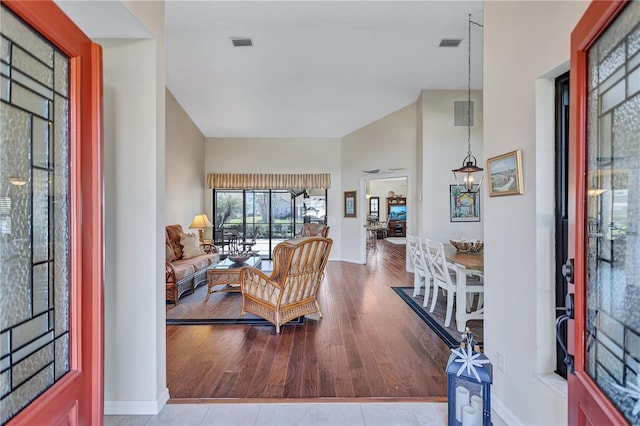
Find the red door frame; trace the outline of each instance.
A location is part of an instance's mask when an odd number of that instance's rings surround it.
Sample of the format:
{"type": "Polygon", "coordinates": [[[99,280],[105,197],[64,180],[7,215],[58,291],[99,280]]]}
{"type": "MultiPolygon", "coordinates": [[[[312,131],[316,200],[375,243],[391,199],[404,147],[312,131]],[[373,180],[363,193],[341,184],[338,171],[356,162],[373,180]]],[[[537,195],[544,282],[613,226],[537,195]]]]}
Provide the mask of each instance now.
{"type": "Polygon", "coordinates": [[[98,425],[103,423],[103,364],[103,339],[104,333],[103,278],[102,131],[102,48],[93,42],[51,1],[32,1],[2,0],[4,4],[44,37],[70,57],[69,107],[70,137],[70,262],[70,372],[14,417],[8,424],[67,424],[98,425]]]}
{"type": "Polygon", "coordinates": [[[569,240],[575,243],[569,246],[568,256],[575,259],[574,272],[574,285],[568,290],[575,293],[575,313],[573,345],[575,360],[575,374],[568,377],[568,423],[572,425],[595,424],[628,424],[626,420],[585,371],[586,313],[586,270],[585,257],[587,228],[586,222],[587,152],[587,91],[588,49],[598,38],[621,11],[627,1],[593,1],[587,9],[571,35],[570,108],[570,143],[569,202],[569,229],[569,240]]]}

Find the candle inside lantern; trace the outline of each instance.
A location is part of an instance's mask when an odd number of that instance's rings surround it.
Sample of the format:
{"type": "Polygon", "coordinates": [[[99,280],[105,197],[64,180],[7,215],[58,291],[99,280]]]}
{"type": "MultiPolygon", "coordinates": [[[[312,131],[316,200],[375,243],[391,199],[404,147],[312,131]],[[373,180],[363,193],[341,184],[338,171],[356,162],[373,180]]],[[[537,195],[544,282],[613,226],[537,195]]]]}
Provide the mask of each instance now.
{"type": "Polygon", "coordinates": [[[471,407],[475,409],[476,420],[475,424],[478,426],[482,426],[483,424],[483,402],[481,397],[477,395],[472,395],[470,399],[470,403],[471,407]]]}
{"type": "Polygon", "coordinates": [[[456,420],[460,423],[462,420],[462,410],[464,406],[469,406],[470,402],[469,390],[462,386],[456,386],[456,397],[455,402],[456,420]]]}
{"type": "Polygon", "coordinates": [[[476,411],[473,407],[469,405],[466,405],[462,407],[462,426],[479,426],[476,422],[477,420],[476,411]]]}

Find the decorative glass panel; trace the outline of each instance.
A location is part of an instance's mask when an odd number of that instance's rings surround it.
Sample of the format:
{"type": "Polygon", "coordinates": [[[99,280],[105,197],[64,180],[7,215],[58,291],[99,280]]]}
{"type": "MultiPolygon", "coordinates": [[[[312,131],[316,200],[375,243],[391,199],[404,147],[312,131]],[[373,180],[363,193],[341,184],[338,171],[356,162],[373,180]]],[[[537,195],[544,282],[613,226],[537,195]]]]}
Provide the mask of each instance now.
{"type": "Polygon", "coordinates": [[[66,97],[68,94],[68,61],[66,57],[58,52],[55,52],[54,58],[55,58],[54,66],[55,72],[55,90],[60,94],[66,97]]]}
{"type": "Polygon", "coordinates": [[[69,142],[68,59],[2,5],[0,16],[1,41],[0,48],[1,95],[0,100],[0,245],[0,362],[0,424],[4,424],[70,370],[69,325],[69,243],[69,142]]]}
{"type": "Polygon", "coordinates": [[[34,166],[38,166],[47,169],[49,166],[49,148],[50,142],[49,125],[48,121],[34,116],[32,121],[33,131],[33,137],[32,146],[33,155],[32,162],[34,166]]]}
{"type": "Polygon", "coordinates": [[[11,54],[11,64],[14,71],[19,70],[25,75],[41,84],[45,87],[51,89],[53,86],[53,71],[50,67],[43,64],[23,50],[16,46],[13,46],[11,54]]]}
{"type": "Polygon", "coordinates": [[[9,42],[4,37],[0,39],[0,60],[6,62],[4,63],[8,63],[10,60],[9,42]]]}
{"type": "Polygon", "coordinates": [[[640,33],[640,2],[631,2],[589,52],[588,163],[588,194],[587,207],[588,223],[587,256],[587,327],[586,370],[631,424],[640,424],[640,414],[634,409],[640,402],[640,297],[640,177],[640,102],[637,61],[640,33]]]}
{"type": "Polygon", "coordinates": [[[37,33],[5,8],[3,8],[0,18],[0,27],[3,35],[14,43],[20,46],[43,63],[50,66],[53,64],[53,56],[54,48],[37,33]]]}

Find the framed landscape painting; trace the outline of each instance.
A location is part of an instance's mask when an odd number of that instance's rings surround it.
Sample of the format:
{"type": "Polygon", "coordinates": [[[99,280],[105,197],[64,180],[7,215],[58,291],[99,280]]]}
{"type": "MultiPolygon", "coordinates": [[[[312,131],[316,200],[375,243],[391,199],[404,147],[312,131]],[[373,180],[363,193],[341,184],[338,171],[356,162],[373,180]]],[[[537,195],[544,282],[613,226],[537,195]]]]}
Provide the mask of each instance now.
{"type": "Polygon", "coordinates": [[[450,222],[480,222],[480,195],[478,191],[478,185],[476,184],[472,190],[476,192],[467,192],[464,185],[450,185],[450,222]]]}
{"type": "Polygon", "coordinates": [[[515,195],[524,193],[523,184],[523,176],[521,154],[521,150],[519,149],[508,153],[488,159],[487,164],[488,174],[490,179],[489,184],[489,196],[515,195]]]}

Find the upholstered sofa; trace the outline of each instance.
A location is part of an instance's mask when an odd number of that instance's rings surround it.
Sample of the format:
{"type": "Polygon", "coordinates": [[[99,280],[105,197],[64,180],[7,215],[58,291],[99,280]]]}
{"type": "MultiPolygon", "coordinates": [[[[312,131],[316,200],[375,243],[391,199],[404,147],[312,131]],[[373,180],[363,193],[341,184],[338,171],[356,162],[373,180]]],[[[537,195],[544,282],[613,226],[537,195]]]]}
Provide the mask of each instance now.
{"type": "Polygon", "coordinates": [[[219,262],[220,256],[217,249],[211,245],[208,253],[204,252],[200,246],[197,235],[184,233],[180,225],[168,225],[166,229],[166,300],[177,304],[180,297],[187,292],[191,293],[200,285],[207,281],[207,268],[219,262]]]}

